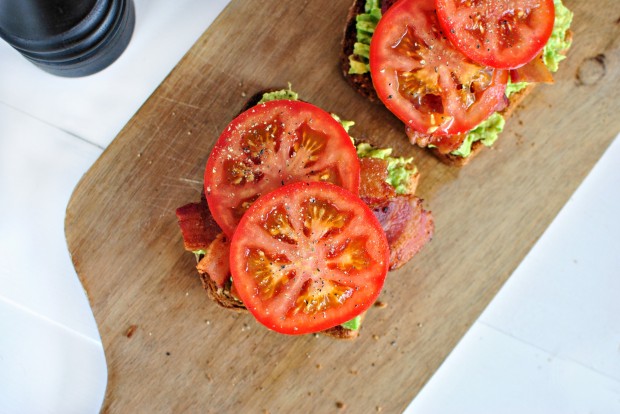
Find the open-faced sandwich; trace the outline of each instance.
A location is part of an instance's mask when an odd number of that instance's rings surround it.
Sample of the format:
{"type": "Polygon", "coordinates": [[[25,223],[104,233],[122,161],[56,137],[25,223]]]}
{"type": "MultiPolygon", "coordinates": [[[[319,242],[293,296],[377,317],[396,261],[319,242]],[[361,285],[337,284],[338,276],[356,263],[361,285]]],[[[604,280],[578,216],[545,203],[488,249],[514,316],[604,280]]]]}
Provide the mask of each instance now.
{"type": "Polygon", "coordinates": [[[347,130],[353,124],[299,99],[291,87],[259,94],[251,99],[245,110],[232,121],[218,139],[207,161],[204,177],[204,194],[199,202],[185,205],[177,209],[177,217],[183,236],[185,249],[194,253],[198,261],[197,270],[210,297],[222,307],[248,311],[262,324],[275,331],[286,334],[320,333],[343,339],[357,337],[363,315],[377,300],[388,271],[400,267],[414,256],[432,237],[434,226],[431,213],[423,208],[422,200],[414,195],[419,176],[412,159],[392,158],[390,149],[378,149],[364,143],[354,143],[347,130]]]}
{"type": "Polygon", "coordinates": [[[406,132],[411,142],[430,149],[444,162],[455,165],[464,165],[483,148],[491,146],[503,129],[505,120],[537,83],[553,83],[553,72],[558,71],[558,63],[564,59],[572,38],[570,28],[572,13],[558,0],[355,0],[350,10],[344,36],[341,63],[344,76],[357,91],[372,101],[382,103],[405,124],[406,132]]]}

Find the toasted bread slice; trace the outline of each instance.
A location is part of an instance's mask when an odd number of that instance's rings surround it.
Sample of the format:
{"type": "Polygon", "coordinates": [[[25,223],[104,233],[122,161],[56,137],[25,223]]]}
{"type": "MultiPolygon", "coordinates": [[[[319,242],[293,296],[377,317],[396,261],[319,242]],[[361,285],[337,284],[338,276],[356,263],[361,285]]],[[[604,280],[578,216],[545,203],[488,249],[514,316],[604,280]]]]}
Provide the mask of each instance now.
{"type": "MultiPolygon", "coordinates": [[[[357,40],[356,16],[364,12],[366,0],[354,0],[349,10],[344,30],[341,48],[340,64],[343,75],[349,84],[360,94],[373,103],[381,103],[377,95],[373,86],[371,77],[369,72],[362,74],[353,74],[349,73],[350,65],[349,56],[354,53],[354,46],[357,40]]],[[[485,146],[482,142],[478,141],[472,144],[471,154],[467,157],[463,157],[456,155],[442,153],[434,148],[429,148],[432,154],[444,163],[453,166],[463,166],[469,163],[485,146]]],[[[530,84],[525,88],[511,96],[507,105],[504,110],[500,112],[506,121],[518,106],[532,91],[537,84],[530,84]]],[[[385,0],[386,4],[383,9],[389,8],[393,1],[385,0]]],[[[569,30],[566,34],[566,38],[572,38],[572,32],[569,30]]]]}

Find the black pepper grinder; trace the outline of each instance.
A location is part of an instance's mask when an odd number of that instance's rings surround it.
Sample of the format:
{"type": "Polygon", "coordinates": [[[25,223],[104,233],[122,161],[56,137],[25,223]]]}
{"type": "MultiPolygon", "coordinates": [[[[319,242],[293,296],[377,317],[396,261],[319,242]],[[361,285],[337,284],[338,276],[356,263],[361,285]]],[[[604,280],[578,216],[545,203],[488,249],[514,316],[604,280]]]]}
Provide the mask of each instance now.
{"type": "Polygon", "coordinates": [[[90,75],[103,69],[115,61],[125,49],[131,38],[135,23],[135,12],[132,0],[0,0],[0,36],[25,57],[43,70],[56,75],[68,77],[77,77],[90,75]]]}

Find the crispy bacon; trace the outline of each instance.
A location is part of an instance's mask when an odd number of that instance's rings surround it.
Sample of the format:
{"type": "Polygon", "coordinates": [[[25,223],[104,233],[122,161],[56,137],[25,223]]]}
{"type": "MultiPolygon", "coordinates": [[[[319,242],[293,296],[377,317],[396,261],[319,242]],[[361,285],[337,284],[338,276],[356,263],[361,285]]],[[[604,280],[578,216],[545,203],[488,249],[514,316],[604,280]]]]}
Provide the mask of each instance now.
{"type": "Polygon", "coordinates": [[[466,134],[459,134],[439,136],[431,134],[422,133],[406,126],[405,131],[411,143],[423,147],[431,145],[435,146],[441,153],[445,154],[457,150],[465,140],[466,134]]]}
{"type": "Polygon", "coordinates": [[[210,212],[205,198],[203,197],[199,203],[190,203],[178,208],[176,211],[177,218],[183,237],[185,250],[194,251],[207,249],[211,243],[221,231],[221,230],[213,218],[210,212]]]}
{"type": "Polygon", "coordinates": [[[516,69],[510,70],[510,76],[513,83],[519,82],[540,83],[553,83],[554,79],[552,74],[544,63],[541,52],[538,56],[528,63],[521,67],[516,69]]]}
{"type": "Polygon", "coordinates": [[[368,203],[384,229],[390,248],[390,270],[397,269],[409,261],[432,238],[434,230],[434,221],[430,211],[424,210],[421,199],[412,195],[398,195],[379,203],[375,202],[368,203]]]}
{"type": "Polygon", "coordinates": [[[227,280],[231,277],[229,260],[230,246],[230,241],[224,233],[219,233],[206,249],[205,254],[196,267],[199,273],[208,275],[216,284],[219,287],[224,287],[227,280]]]}
{"type": "Polygon", "coordinates": [[[370,200],[381,200],[393,197],[396,195],[394,188],[387,183],[386,180],[388,178],[387,161],[382,159],[365,157],[360,159],[360,196],[370,200]]]}
{"type": "MultiPolygon", "coordinates": [[[[375,158],[360,158],[360,198],[370,207],[384,229],[390,248],[390,271],[399,268],[412,258],[433,236],[434,224],[431,212],[423,209],[422,200],[413,195],[417,181],[417,177],[412,178],[410,189],[411,193],[406,195],[399,195],[386,181],[388,176],[387,161],[375,158]]],[[[230,241],[223,233],[212,217],[204,197],[200,203],[191,203],[177,209],[177,216],[184,240],[185,248],[190,251],[205,250],[205,255],[196,266],[201,276],[210,278],[219,287],[223,289],[230,277],[229,253],[230,249],[230,241]]]]}

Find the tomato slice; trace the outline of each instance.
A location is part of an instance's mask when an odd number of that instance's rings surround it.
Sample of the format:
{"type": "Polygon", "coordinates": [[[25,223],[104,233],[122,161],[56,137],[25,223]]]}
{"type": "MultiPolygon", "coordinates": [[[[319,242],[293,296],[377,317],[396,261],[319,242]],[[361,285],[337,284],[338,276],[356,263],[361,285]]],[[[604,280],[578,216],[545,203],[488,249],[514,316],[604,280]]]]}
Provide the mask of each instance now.
{"type": "Polygon", "coordinates": [[[555,17],[554,0],[436,0],[437,15],[446,35],[456,48],[471,59],[485,65],[501,69],[510,69],[517,68],[531,61],[544,47],[552,33],[555,17]]]}
{"type": "Polygon", "coordinates": [[[354,145],[345,130],[330,114],[315,106],[301,101],[277,100],[252,107],[233,120],[219,138],[207,162],[204,177],[205,192],[209,208],[215,220],[224,232],[231,238],[239,221],[247,209],[259,196],[286,184],[299,181],[326,181],[343,187],[357,195],[359,188],[359,162],[354,145]]]}
{"type": "Polygon", "coordinates": [[[231,242],[230,261],[233,283],[241,300],[258,321],[270,329],[286,334],[302,334],[322,331],[350,320],[369,308],[376,300],[384,283],[389,263],[389,249],[385,234],[371,210],[354,194],[338,186],[322,182],[298,182],[280,188],[261,197],[252,204],[241,220],[231,242]]]}
{"type": "Polygon", "coordinates": [[[429,144],[436,144],[446,139],[441,135],[452,135],[468,131],[484,120],[504,104],[505,85],[508,79],[508,72],[482,66],[472,61],[459,52],[445,39],[437,20],[434,0],[401,0],[391,7],[380,20],[372,37],[370,49],[370,69],[374,87],[385,106],[409,127],[426,134],[432,134],[436,137],[429,144]]]}

